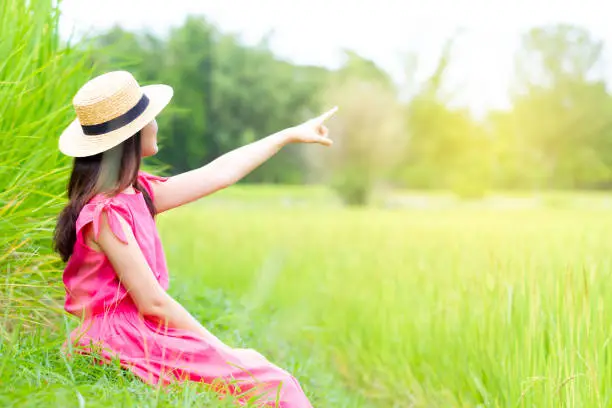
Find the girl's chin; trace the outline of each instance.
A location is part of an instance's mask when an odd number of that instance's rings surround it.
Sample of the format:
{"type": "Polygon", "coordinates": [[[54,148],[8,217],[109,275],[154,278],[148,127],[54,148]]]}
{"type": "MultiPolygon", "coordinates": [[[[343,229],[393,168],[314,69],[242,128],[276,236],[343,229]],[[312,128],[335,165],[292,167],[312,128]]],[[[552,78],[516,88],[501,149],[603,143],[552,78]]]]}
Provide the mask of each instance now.
{"type": "Polygon", "coordinates": [[[145,151],[143,151],[143,157],[147,157],[154,156],[158,151],[158,147],[159,146],[155,145],[154,146],[149,149],[148,149],[145,151]]]}

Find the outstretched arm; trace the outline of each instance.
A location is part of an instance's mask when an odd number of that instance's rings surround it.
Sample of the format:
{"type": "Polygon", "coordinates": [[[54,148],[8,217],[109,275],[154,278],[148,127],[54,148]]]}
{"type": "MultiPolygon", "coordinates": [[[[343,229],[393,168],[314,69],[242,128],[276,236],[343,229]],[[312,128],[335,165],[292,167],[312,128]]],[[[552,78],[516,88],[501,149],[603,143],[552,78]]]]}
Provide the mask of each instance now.
{"type": "Polygon", "coordinates": [[[157,212],[162,212],[193,201],[236,183],[277,153],[284,146],[291,143],[316,143],[331,147],[332,142],[328,137],[328,130],[323,123],[336,112],[337,107],[320,116],[305,122],[300,125],[286,129],[252,143],[236,149],[220,157],[203,167],[171,177],[164,183],[157,182],[152,184],[157,212]]]}

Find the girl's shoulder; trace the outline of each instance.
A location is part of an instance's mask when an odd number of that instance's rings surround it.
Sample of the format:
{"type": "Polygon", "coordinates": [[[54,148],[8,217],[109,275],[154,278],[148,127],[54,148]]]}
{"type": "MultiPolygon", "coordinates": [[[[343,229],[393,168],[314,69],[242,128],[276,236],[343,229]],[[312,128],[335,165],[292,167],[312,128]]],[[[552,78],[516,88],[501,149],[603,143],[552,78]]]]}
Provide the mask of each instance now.
{"type": "MultiPolygon", "coordinates": [[[[122,240],[126,239],[125,238],[120,224],[119,217],[123,218],[130,226],[133,230],[138,217],[150,217],[150,214],[140,191],[136,191],[132,193],[120,193],[111,197],[100,194],[96,195],[85,204],[80,213],[76,221],[76,227],[77,237],[79,236],[82,229],[92,222],[94,237],[98,237],[102,214],[106,214],[111,229],[116,236],[122,240]]],[[[139,171],[138,176],[138,183],[145,190],[154,201],[153,183],[165,182],[168,178],[153,175],[143,171],[139,171]]]]}
{"type": "Polygon", "coordinates": [[[85,226],[92,224],[93,229],[93,233],[96,239],[99,235],[100,227],[103,213],[107,216],[108,223],[113,233],[122,241],[127,242],[121,226],[119,218],[124,220],[133,228],[134,222],[132,198],[127,196],[136,196],[136,194],[121,194],[109,197],[100,194],[93,197],[82,209],[76,221],[76,227],[77,239],[85,226]]]}
{"type": "Polygon", "coordinates": [[[150,197],[154,200],[154,196],[153,185],[156,183],[164,182],[168,180],[168,178],[159,176],[153,175],[144,171],[139,171],[137,179],[140,185],[146,190],[150,197]]]}

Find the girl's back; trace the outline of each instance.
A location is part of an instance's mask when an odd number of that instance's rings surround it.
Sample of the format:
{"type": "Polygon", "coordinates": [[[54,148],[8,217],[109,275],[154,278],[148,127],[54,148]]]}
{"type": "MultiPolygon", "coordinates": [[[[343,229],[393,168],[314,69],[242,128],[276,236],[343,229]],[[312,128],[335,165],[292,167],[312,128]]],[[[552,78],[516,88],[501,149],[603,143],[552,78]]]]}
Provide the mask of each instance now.
{"type": "MultiPolygon", "coordinates": [[[[95,196],[83,207],[76,221],[76,240],[74,251],[65,268],[63,279],[66,289],[65,310],[81,318],[116,310],[121,305],[134,308],[133,302],[126,296],[127,292],[120,282],[114,269],[107,256],[99,250],[91,248],[86,239],[88,230],[92,232],[94,237],[98,237],[102,213],[106,214],[113,233],[121,240],[126,241],[118,217],[122,217],[128,223],[149,266],[164,290],[168,289],[168,273],[164,253],[154,220],[140,191],[136,190],[133,194],[121,193],[113,197],[106,197],[100,194],[95,196]]],[[[164,178],[153,176],[144,172],[139,172],[138,181],[154,200],[151,183],[165,181],[164,178]]]]}

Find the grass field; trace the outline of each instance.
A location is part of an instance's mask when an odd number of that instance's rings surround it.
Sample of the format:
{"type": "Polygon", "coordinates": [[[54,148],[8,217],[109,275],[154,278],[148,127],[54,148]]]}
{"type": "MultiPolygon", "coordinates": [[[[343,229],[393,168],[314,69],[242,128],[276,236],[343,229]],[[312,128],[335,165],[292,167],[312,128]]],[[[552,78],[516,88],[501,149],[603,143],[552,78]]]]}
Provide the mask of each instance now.
{"type": "MultiPolygon", "coordinates": [[[[605,210],[566,205],[514,211],[466,208],[447,210],[349,209],[321,204],[322,192],[309,204],[304,192],[287,194],[271,189],[235,189],[160,217],[159,223],[171,271],[171,293],[220,337],[232,345],[254,347],[297,376],[317,407],[605,407],[612,404],[612,358],[609,343],[611,325],[605,314],[611,308],[609,238],[612,233],[612,220],[605,210]]],[[[146,387],[114,367],[93,367],[87,359],[65,362],[56,351],[65,336],[65,327],[33,336],[18,336],[2,345],[0,406],[220,406],[191,387],[166,393],[146,387]]]]}
{"type": "MultiPolygon", "coordinates": [[[[368,209],[344,209],[329,191],[321,188],[277,187],[235,187],[211,198],[160,217],[160,226],[173,278],[170,292],[211,330],[231,345],[256,348],[299,378],[315,407],[602,407],[612,406],[612,354],[609,343],[612,326],[606,316],[612,305],[610,245],[612,196],[597,194],[515,194],[512,198],[497,196],[482,202],[458,202],[449,194],[397,195],[368,209]]],[[[89,74],[87,50],[63,46],[58,34],[59,11],[55,0],[0,0],[0,55],[0,99],[6,101],[0,107],[0,407],[229,407],[192,385],[166,391],[147,387],[115,365],[97,366],[86,356],[67,361],[58,351],[75,321],[61,317],[52,297],[62,293],[57,259],[49,250],[54,217],[60,209],[69,162],[57,153],[55,137],[73,117],[69,101],[89,74]],[[30,329],[42,323],[38,332],[20,331],[22,322],[30,329]]]]}
{"type": "MultiPolygon", "coordinates": [[[[385,406],[609,406],[611,397],[610,324],[604,315],[610,306],[610,264],[608,237],[612,231],[612,222],[604,210],[541,209],[516,211],[465,210],[415,211],[268,208],[251,211],[193,206],[161,221],[170,263],[178,279],[189,276],[189,290],[197,280],[205,287],[221,288],[249,306],[252,320],[266,322],[259,330],[267,336],[286,339],[296,350],[320,354],[341,375],[349,389],[385,406]]],[[[177,282],[175,293],[187,293],[177,282]]]]}

